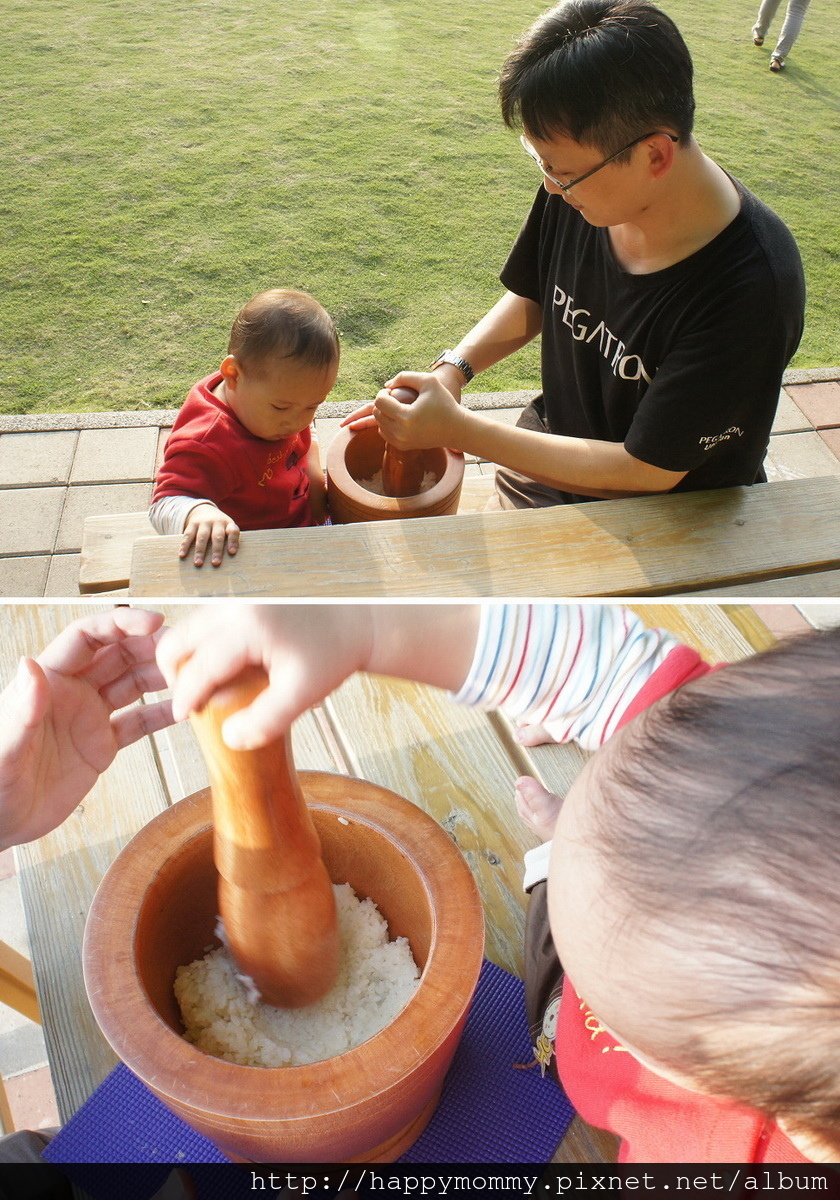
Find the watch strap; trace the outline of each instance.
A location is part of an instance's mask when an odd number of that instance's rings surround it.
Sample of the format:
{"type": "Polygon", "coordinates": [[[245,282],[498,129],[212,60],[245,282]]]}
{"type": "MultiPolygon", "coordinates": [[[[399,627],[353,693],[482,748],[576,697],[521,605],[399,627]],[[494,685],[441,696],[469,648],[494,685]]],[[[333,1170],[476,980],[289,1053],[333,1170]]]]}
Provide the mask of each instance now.
{"type": "Polygon", "coordinates": [[[450,364],[456,366],[464,376],[467,383],[471,382],[475,373],[468,361],[451,350],[444,350],[431,364],[429,370],[432,371],[438,366],[444,363],[450,364]]]}

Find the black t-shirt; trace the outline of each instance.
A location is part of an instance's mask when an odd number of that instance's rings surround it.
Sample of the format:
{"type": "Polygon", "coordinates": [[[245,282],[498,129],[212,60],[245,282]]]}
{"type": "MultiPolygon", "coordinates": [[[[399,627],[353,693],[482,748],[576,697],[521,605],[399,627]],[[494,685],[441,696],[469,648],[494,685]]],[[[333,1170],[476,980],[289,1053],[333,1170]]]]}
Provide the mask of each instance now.
{"type": "Polygon", "coordinates": [[[762,466],[778,401],[783,373],[802,335],[805,294],[804,276],[796,242],[780,218],[735,180],[742,208],[730,225],[701,250],[664,270],[638,275],[628,273],[615,260],[607,229],[592,226],[560,197],[541,188],[500,276],[503,284],[511,292],[538,302],[542,308],[542,399],[536,403],[551,433],[622,443],[635,458],[667,470],[689,472],[674,491],[752,484],[765,478],[762,466]]]}

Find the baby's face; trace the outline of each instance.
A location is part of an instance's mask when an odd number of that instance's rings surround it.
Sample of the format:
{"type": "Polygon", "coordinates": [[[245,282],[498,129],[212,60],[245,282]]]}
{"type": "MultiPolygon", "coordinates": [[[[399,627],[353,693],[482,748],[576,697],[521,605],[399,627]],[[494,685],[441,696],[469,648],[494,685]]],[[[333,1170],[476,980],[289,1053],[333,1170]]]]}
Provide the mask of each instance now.
{"type": "Polygon", "coordinates": [[[265,364],[260,371],[247,370],[237,363],[233,372],[225,375],[222,397],[248,431],[255,436],[270,441],[277,441],[306,429],[314,418],[317,409],[334,387],[338,369],[338,361],[326,368],[315,368],[287,359],[275,364],[265,364]]]}

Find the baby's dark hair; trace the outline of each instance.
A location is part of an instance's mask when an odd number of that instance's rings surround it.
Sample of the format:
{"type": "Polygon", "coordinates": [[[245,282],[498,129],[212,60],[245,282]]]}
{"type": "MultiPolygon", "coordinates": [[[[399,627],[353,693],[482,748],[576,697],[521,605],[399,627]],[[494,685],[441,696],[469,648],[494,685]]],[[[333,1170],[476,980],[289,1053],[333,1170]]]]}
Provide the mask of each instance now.
{"type": "Polygon", "coordinates": [[[673,129],[683,142],[691,135],[694,115],[693,66],[688,49],[674,22],[661,10],[642,0],[566,0],[541,16],[507,57],[499,76],[499,96],[503,119],[510,128],[522,126],[527,134],[545,141],[558,134],[601,149],[606,156],[652,131],[673,129]]]}
{"type": "Polygon", "coordinates": [[[799,637],[684,686],[627,726],[619,754],[606,757],[596,812],[596,843],[623,910],[630,914],[623,929],[665,941],[677,977],[659,981],[670,1019],[623,1032],[636,1049],[690,1079],[703,1091],[754,1108],[840,1152],[840,629],[799,637]]]}
{"type": "Polygon", "coordinates": [[[336,362],[340,353],[340,342],[336,327],[329,313],[308,293],[285,289],[272,289],[261,293],[244,305],[233,322],[228,349],[244,368],[259,371],[267,363],[284,359],[294,359],[313,368],[327,368],[336,362]]]}

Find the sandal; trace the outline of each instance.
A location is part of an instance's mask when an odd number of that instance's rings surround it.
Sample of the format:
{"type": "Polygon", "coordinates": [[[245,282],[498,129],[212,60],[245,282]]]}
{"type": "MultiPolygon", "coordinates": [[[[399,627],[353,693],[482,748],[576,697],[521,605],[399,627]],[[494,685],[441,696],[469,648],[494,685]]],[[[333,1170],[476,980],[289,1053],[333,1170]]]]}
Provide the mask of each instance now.
{"type": "Polygon", "coordinates": [[[757,34],[753,34],[753,42],[755,46],[759,47],[763,46],[765,39],[763,35],[757,34]]]}
{"type": "Polygon", "coordinates": [[[770,60],[769,69],[772,71],[779,72],[785,69],[785,61],[783,58],[773,55],[770,60]]]}

